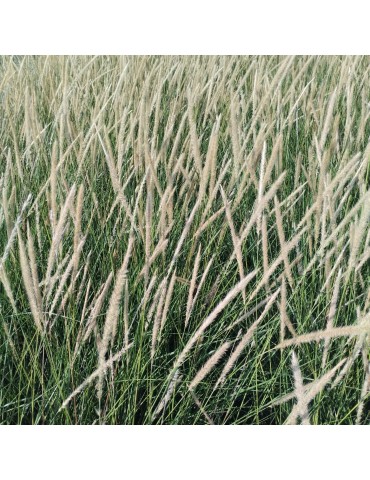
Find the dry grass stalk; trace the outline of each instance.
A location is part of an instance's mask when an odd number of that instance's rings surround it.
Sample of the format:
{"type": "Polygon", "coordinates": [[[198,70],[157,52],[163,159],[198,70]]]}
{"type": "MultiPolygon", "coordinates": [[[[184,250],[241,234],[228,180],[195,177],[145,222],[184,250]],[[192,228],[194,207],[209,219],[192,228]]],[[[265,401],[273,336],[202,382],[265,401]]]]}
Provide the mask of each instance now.
{"type": "Polygon", "coordinates": [[[182,378],[180,374],[180,371],[177,369],[174,374],[170,382],[167,390],[163,398],[159,403],[157,407],[152,416],[152,421],[155,420],[166,407],[170,400],[177,384],[181,381],[182,378]]]}
{"type": "Polygon", "coordinates": [[[287,256],[289,252],[295,248],[298,244],[301,237],[306,231],[308,227],[303,227],[295,236],[292,240],[288,241],[285,245],[284,251],[282,251],[278,258],[274,260],[270,266],[269,270],[264,274],[262,278],[251,295],[250,294],[249,301],[250,301],[254,298],[260,290],[268,281],[270,277],[275,271],[279,265],[287,256]]]}
{"type": "MultiPolygon", "coordinates": [[[[131,208],[123,192],[119,179],[117,170],[112,155],[108,146],[104,142],[98,130],[97,134],[102,148],[104,152],[109,171],[112,184],[114,190],[116,195],[119,199],[123,207],[126,214],[130,219],[133,226],[135,226],[135,221],[133,216],[131,212],[131,208]]],[[[108,136],[105,130],[105,140],[107,140],[108,136]]]]}
{"type": "Polygon", "coordinates": [[[191,308],[191,312],[193,310],[196,302],[200,294],[202,288],[206,279],[210,269],[212,265],[214,260],[214,256],[213,256],[208,263],[203,273],[200,281],[197,287],[197,290],[192,302],[191,308]]]}
{"type": "Polygon", "coordinates": [[[370,245],[364,252],[362,258],[358,263],[355,269],[356,274],[365,264],[367,264],[370,258],[370,245]]]}
{"type": "Polygon", "coordinates": [[[225,208],[226,207],[221,207],[221,208],[207,219],[208,220],[204,222],[203,221],[201,225],[195,233],[194,236],[194,238],[198,238],[202,232],[206,230],[213,222],[217,218],[224,212],[225,208]]]}
{"type": "Polygon", "coordinates": [[[21,224],[23,216],[29,205],[32,199],[32,195],[30,193],[27,198],[23,204],[15,222],[12,230],[4,249],[3,254],[0,260],[0,272],[1,272],[6,261],[9,255],[11,249],[18,234],[19,228],[21,224]]]}
{"type": "MultiPolygon", "coordinates": [[[[262,202],[263,195],[264,189],[264,177],[265,173],[266,153],[267,146],[265,140],[263,143],[260,170],[260,175],[258,188],[257,203],[259,206],[262,202]]],[[[260,213],[257,218],[257,222],[256,226],[258,235],[261,231],[261,224],[262,218],[260,213]]]]}
{"type": "Polygon", "coordinates": [[[361,244],[364,235],[369,227],[370,215],[370,209],[368,205],[364,204],[362,208],[362,212],[359,221],[355,227],[355,231],[353,239],[353,242],[351,242],[350,257],[348,262],[347,279],[352,269],[354,269],[356,265],[355,264],[361,244]]]}
{"type": "Polygon", "coordinates": [[[334,239],[339,238],[342,234],[343,230],[356,214],[362,206],[367,204],[370,200],[370,190],[368,190],[365,195],[361,197],[357,203],[352,208],[345,217],[333,231],[326,238],[325,242],[317,249],[310,262],[304,271],[302,276],[306,275],[317,261],[324,253],[327,247],[334,239]]]}
{"type": "Polygon", "coordinates": [[[236,104],[237,106],[236,100],[236,96],[232,96],[230,103],[230,113],[231,133],[231,137],[233,153],[234,161],[234,170],[233,172],[234,178],[237,178],[239,174],[241,161],[240,147],[240,143],[238,129],[237,119],[236,104]]]}
{"type": "Polygon", "coordinates": [[[240,242],[242,243],[247,237],[251,230],[253,226],[261,215],[264,209],[265,209],[269,202],[274,196],[281,185],[286,175],[286,172],[283,172],[270,188],[268,192],[262,197],[260,202],[257,202],[248,223],[241,233],[239,233],[240,242]]]}
{"type": "Polygon", "coordinates": [[[188,234],[195,216],[200,204],[199,199],[198,199],[193,208],[186,222],[179,240],[176,247],[172,260],[169,267],[169,273],[173,271],[172,270],[179,255],[183,244],[188,234]]]}
{"type": "Polygon", "coordinates": [[[130,345],[125,346],[118,352],[114,355],[110,357],[110,359],[106,361],[101,365],[88,377],[67,397],[63,402],[59,410],[59,413],[63,409],[67,407],[70,402],[74,397],[80,393],[88,386],[98,377],[100,377],[101,373],[106,373],[107,369],[112,368],[113,364],[121,359],[124,354],[131,348],[133,344],[128,344],[130,345]]]}
{"type": "Polygon", "coordinates": [[[191,349],[204,332],[214,321],[217,317],[232,300],[240,293],[257,274],[257,269],[248,274],[244,279],[234,286],[225,297],[215,308],[208,316],[203,322],[201,326],[197,330],[185,346],[175,362],[173,370],[177,370],[181,365],[184,361],[187,355],[191,349]]]}
{"type": "Polygon", "coordinates": [[[357,409],[356,422],[357,425],[360,425],[363,413],[365,400],[366,397],[370,391],[370,362],[368,362],[365,374],[364,382],[361,390],[360,401],[357,409]]]}
{"type": "Polygon", "coordinates": [[[370,330],[370,324],[368,321],[367,324],[359,325],[354,325],[342,327],[334,327],[330,330],[323,330],[301,335],[291,339],[285,340],[277,345],[275,348],[285,348],[289,346],[302,344],[303,343],[318,342],[324,339],[329,339],[350,336],[355,336],[360,335],[364,333],[369,334],[370,330]]]}
{"type": "Polygon", "coordinates": [[[160,325],[159,333],[161,334],[164,327],[166,323],[168,311],[172,297],[174,287],[176,279],[176,268],[173,273],[166,293],[166,297],[161,318],[160,325]]]}
{"type": "Polygon", "coordinates": [[[58,220],[57,215],[57,147],[58,149],[56,140],[53,145],[52,151],[51,162],[50,187],[51,203],[50,217],[53,236],[54,234],[56,225],[58,220]]]}
{"type": "MultiPolygon", "coordinates": [[[[286,394],[275,400],[271,403],[271,407],[274,407],[280,405],[289,401],[295,398],[296,398],[295,391],[289,392],[291,393],[286,394]]],[[[316,381],[313,381],[303,385],[303,390],[304,394],[305,394],[312,388],[316,381]]]]}
{"type": "Polygon", "coordinates": [[[201,403],[199,399],[195,394],[193,390],[191,388],[190,392],[191,396],[192,396],[195,403],[198,407],[206,419],[208,423],[208,424],[212,425],[216,424],[215,423],[206,411],[201,403]]]}
{"type": "Polygon", "coordinates": [[[124,333],[125,345],[129,345],[129,289],[128,280],[127,277],[125,282],[124,299],[124,308],[123,312],[124,328],[124,333]]]}
{"type": "Polygon", "coordinates": [[[43,309],[43,303],[40,289],[39,284],[39,278],[37,269],[36,256],[35,248],[33,239],[28,222],[27,225],[27,248],[30,265],[30,268],[35,295],[37,304],[41,312],[43,309]]]}
{"type": "MultiPolygon", "coordinates": [[[[308,404],[305,400],[305,394],[307,393],[304,388],[302,376],[297,357],[293,349],[292,354],[292,368],[294,380],[294,393],[297,400],[297,416],[301,418],[302,425],[308,425],[310,424],[308,408],[308,404]]],[[[291,423],[295,423],[296,418],[292,418],[291,423]]]]}
{"type": "Polygon", "coordinates": [[[349,241],[347,241],[343,248],[338,255],[334,264],[329,274],[326,278],[324,285],[322,287],[321,291],[323,291],[328,288],[329,284],[333,274],[334,274],[342,260],[345,252],[349,244],[349,241]]]}
{"type": "MultiPolygon", "coordinates": [[[[59,279],[61,278],[62,272],[64,268],[71,259],[71,254],[66,254],[65,257],[60,260],[56,268],[56,270],[54,274],[50,277],[49,284],[48,292],[45,299],[45,305],[49,303],[50,298],[54,288],[59,279]]],[[[41,281],[39,285],[41,286],[39,287],[44,287],[45,285],[45,281],[41,281]]]]}
{"type": "Polygon", "coordinates": [[[335,88],[332,94],[328,105],[327,112],[324,123],[321,136],[320,138],[320,142],[319,146],[321,151],[323,150],[328,134],[330,126],[330,123],[333,117],[333,112],[335,104],[337,91],[337,88],[335,88]]]}
{"type": "MultiPolygon", "coordinates": [[[[234,250],[238,265],[239,271],[240,280],[244,279],[244,270],[242,254],[241,248],[240,241],[235,230],[229,203],[227,199],[226,195],[222,187],[220,187],[221,194],[223,199],[226,215],[227,220],[231,233],[234,250]]],[[[246,295],[245,291],[242,291],[242,296],[245,304],[246,299],[246,295]]]]}
{"type": "Polygon", "coordinates": [[[159,284],[158,288],[157,288],[150,306],[145,322],[145,329],[146,331],[150,324],[158,305],[161,295],[162,291],[165,287],[165,280],[167,279],[163,279],[159,284]]]}
{"type": "Polygon", "coordinates": [[[277,137],[272,149],[271,155],[269,160],[267,163],[263,180],[263,189],[264,191],[269,182],[273,171],[274,167],[276,168],[276,164],[279,160],[279,156],[281,156],[282,145],[283,139],[283,135],[280,133],[277,137]]]}
{"type": "Polygon", "coordinates": [[[203,381],[203,380],[211,371],[218,363],[225,354],[229,347],[230,347],[231,343],[227,341],[220,346],[211,356],[201,368],[197,373],[194,378],[189,385],[189,389],[192,390],[196,388],[199,383],[203,381]]]}
{"type": "Polygon", "coordinates": [[[193,112],[193,100],[189,90],[188,93],[188,116],[190,132],[191,143],[193,154],[195,165],[197,170],[200,175],[202,171],[202,163],[199,145],[199,142],[196,130],[196,125],[193,112]]]}
{"type": "Polygon", "coordinates": [[[85,332],[82,338],[83,343],[87,341],[90,336],[91,332],[95,329],[97,319],[99,315],[110,286],[113,278],[113,272],[110,273],[107,279],[104,283],[101,289],[100,293],[94,301],[93,304],[94,305],[88,318],[86,322],[85,332]]]}
{"type": "Polygon", "coordinates": [[[163,239],[158,242],[158,243],[153,252],[147,261],[145,265],[139,274],[139,278],[145,275],[145,271],[150,268],[150,267],[158,257],[161,253],[165,252],[167,246],[169,241],[168,239],[163,239]]]}
{"type": "Polygon", "coordinates": [[[264,274],[266,274],[268,270],[269,263],[268,256],[268,240],[267,225],[266,216],[264,212],[262,215],[261,231],[262,235],[262,244],[263,264],[263,268],[264,274]]]}
{"type": "Polygon", "coordinates": [[[147,302],[148,301],[152,290],[157,280],[157,275],[155,272],[151,277],[151,279],[148,286],[145,291],[143,298],[143,299],[139,308],[141,307],[143,311],[144,310],[145,310],[147,302]]]}
{"type": "Polygon", "coordinates": [[[264,310],[258,319],[251,325],[238,344],[234,351],[230,356],[215,385],[214,390],[225,382],[227,374],[228,374],[236,362],[242,352],[251,339],[258,326],[264,318],[268,312],[275,301],[281,289],[278,289],[270,298],[266,305],[264,310]]]}
{"type": "Polygon", "coordinates": [[[157,306],[156,313],[153,324],[152,340],[151,351],[151,361],[153,362],[157,344],[158,336],[160,330],[160,326],[162,318],[163,308],[165,300],[167,289],[167,277],[161,283],[158,289],[159,294],[158,298],[158,302],[157,306]]]}
{"type": "MultiPolygon", "coordinates": [[[[339,293],[339,289],[341,277],[342,273],[340,268],[335,282],[329,311],[327,321],[327,330],[330,331],[333,327],[334,323],[333,323],[336,311],[337,304],[339,293]]],[[[324,341],[324,347],[322,363],[322,368],[325,368],[326,364],[329,346],[330,339],[326,338],[324,341]]]]}
{"type": "Polygon", "coordinates": [[[14,358],[18,363],[19,361],[19,356],[16,349],[11,335],[7,324],[2,313],[0,308],[1,319],[2,321],[2,327],[4,331],[6,338],[6,339],[9,343],[10,349],[12,352],[14,358]]]}
{"type": "MultiPolygon", "coordinates": [[[[210,139],[207,153],[206,158],[206,163],[202,173],[201,189],[205,188],[209,180],[209,191],[211,195],[215,187],[216,181],[217,156],[218,146],[218,135],[220,123],[220,117],[218,117],[213,127],[210,139]]],[[[204,193],[202,192],[201,198],[203,198],[204,193]]]]}
{"type": "Polygon", "coordinates": [[[126,252],[122,265],[117,275],[117,280],[111,296],[109,306],[107,311],[106,318],[101,341],[99,348],[99,370],[100,372],[97,387],[97,394],[99,401],[102,396],[103,380],[105,372],[103,366],[105,363],[105,357],[108,350],[109,344],[113,344],[116,332],[117,325],[120,307],[121,298],[127,276],[127,270],[134,243],[134,237],[131,233],[130,235],[126,252]]]}
{"type": "Polygon", "coordinates": [[[325,387],[331,380],[335,374],[345,361],[343,358],[337,365],[319,379],[315,381],[310,389],[305,391],[305,392],[301,398],[301,404],[297,403],[293,408],[290,414],[285,422],[286,425],[295,424],[297,418],[302,410],[302,405],[308,405],[315,397],[317,395],[322,392],[325,387]]]}
{"type": "Polygon", "coordinates": [[[280,311],[280,343],[284,341],[285,328],[288,328],[293,337],[297,335],[295,330],[291,322],[287,313],[287,299],[286,284],[285,277],[283,274],[281,284],[281,300],[279,305],[280,311]]]}
{"type": "Polygon", "coordinates": [[[201,253],[201,246],[200,244],[194,264],[189,290],[187,303],[186,310],[185,323],[185,327],[186,327],[189,321],[193,302],[193,298],[194,292],[196,285],[196,281],[198,273],[200,261],[201,253]]]}
{"type": "Polygon", "coordinates": [[[49,253],[48,260],[47,268],[44,281],[46,291],[48,292],[49,283],[53,267],[55,262],[58,249],[64,233],[66,220],[67,220],[68,212],[73,202],[74,197],[76,188],[74,183],[68,194],[60,214],[58,222],[55,228],[49,253]]]}
{"type": "Polygon", "coordinates": [[[15,301],[11,287],[6,271],[4,267],[3,266],[0,270],[0,280],[3,285],[5,292],[8,297],[13,309],[16,314],[18,312],[15,301]]]}
{"type": "Polygon", "coordinates": [[[257,312],[262,306],[266,305],[271,298],[272,295],[261,301],[255,306],[239,318],[228,327],[227,330],[228,331],[232,330],[234,327],[243,321],[246,320],[257,312]]]}
{"type": "Polygon", "coordinates": [[[74,244],[73,263],[73,272],[72,274],[73,282],[75,282],[77,273],[81,250],[78,247],[80,243],[81,239],[81,228],[82,212],[83,204],[84,188],[83,184],[81,184],[78,191],[76,207],[76,211],[75,215],[76,215],[74,235],[73,246],[74,244]]]}
{"type": "MultiPolygon", "coordinates": [[[[69,262],[63,274],[60,279],[59,285],[53,297],[52,303],[49,310],[49,315],[52,315],[56,306],[58,302],[69,277],[72,273],[73,268],[74,264],[74,258],[72,257],[69,262]]],[[[85,241],[85,237],[78,246],[77,251],[78,256],[83,248],[85,241]]],[[[50,298],[51,291],[50,289],[46,300],[46,304],[50,298]]]]}
{"type": "Polygon", "coordinates": [[[20,262],[23,280],[29,302],[33,318],[36,326],[39,332],[43,334],[44,328],[44,320],[40,305],[38,305],[36,293],[35,293],[33,281],[30,269],[25,247],[20,235],[18,233],[18,241],[20,258],[20,262]]]}
{"type": "Polygon", "coordinates": [[[360,354],[366,344],[366,333],[361,333],[356,339],[355,345],[354,345],[352,354],[347,358],[345,363],[343,367],[336,378],[333,383],[333,387],[337,386],[343,379],[349,371],[354,364],[356,359],[360,354]]]}
{"type": "MultiPolygon", "coordinates": [[[[206,228],[205,224],[209,221],[211,223],[218,215],[218,211],[214,214],[206,221],[205,221],[217,196],[221,185],[224,181],[225,177],[228,173],[230,166],[231,162],[229,159],[225,164],[223,159],[223,161],[219,163],[224,166],[217,178],[217,181],[212,191],[208,195],[208,200],[202,214],[201,223],[200,221],[201,226],[198,231],[202,231],[206,228]]],[[[236,199],[233,204],[233,208],[237,207],[236,203],[235,205],[236,199]]],[[[225,207],[221,207],[222,212],[225,207]]]]}
{"type": "MultiPolygon", "coordinates": [[[[1,213],[5,221],[8,238],[11,236],[12,227],[11,222],[9,215],[10,208],[8,203],[6,191],[6,188],[1,185],[0,186],[0,190],[2,190],[2,209],[1,213]]],[[[0,220],[0,224],[2,223],[0,220]]]]}
{"type": "Polygon", "coordinates": [[[149,264],[151,253],[151,229],[152,209],[152,205],[151,192],[149,191],[147,195],[147,198],[145,212],[145,264],[143,268],[144,274],[144,283],[146,289],[149,281],[149,277],[150,263],[149,264]]]}
{"type": "Polygon", "coordinates": [[[281,212],[279,202],[277,196],[274,197],[275,207],[275,211],[277,228],[278,232],[279,240],[281,246],[281,250],[284,256],[283,259],[284,259],[285,273],[291,287],[294,288],[294,283],[292,274],[289,261],[288,254],[286,251],[285,245],[286,245],[284,232],[281,212]]]}

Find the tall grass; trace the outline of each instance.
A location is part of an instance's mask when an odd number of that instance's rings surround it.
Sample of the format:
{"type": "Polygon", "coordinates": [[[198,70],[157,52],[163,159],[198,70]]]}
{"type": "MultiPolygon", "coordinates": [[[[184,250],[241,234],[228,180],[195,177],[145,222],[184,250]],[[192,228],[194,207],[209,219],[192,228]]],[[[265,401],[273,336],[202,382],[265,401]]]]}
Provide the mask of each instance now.
{"type": "Polygon", "coordinates": [[[0,419],[1,423],[62,424],[285,424],[369,424],[370,254],[370,63],[368,57],[67,57],[31,57],[3,57],[0,63],[0,341],[0,419]]]}

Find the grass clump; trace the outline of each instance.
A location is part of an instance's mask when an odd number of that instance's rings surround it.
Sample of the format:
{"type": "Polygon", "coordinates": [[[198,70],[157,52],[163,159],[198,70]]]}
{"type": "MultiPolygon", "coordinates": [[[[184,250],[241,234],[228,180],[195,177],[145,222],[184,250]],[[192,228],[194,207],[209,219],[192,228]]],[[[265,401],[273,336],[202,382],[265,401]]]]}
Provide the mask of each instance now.
{"type": "Polygon", "coordinates": [[[369,424],[370,252],[370,158],[369,57],[73,57],[31,57],[3,57],[0,66],[0,358],[0,421],[4,424],[203,424],[369,424]]]}

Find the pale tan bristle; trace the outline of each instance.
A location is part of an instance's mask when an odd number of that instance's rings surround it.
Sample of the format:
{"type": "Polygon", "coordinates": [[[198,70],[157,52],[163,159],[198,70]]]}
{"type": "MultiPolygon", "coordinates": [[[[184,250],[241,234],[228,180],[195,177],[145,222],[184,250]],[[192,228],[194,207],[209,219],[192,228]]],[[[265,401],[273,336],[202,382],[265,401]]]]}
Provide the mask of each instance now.
{"type": "Polygon", "coordinates": [[[204,379],[217,364],[225,354],[230,346],[230,342],[225,342],[217,349],[201,368],[197,373],[193,380],[191,382],[189,386],[189,390],[195,389],[198,384],[204,379]]]}
{"type": "Polygon", "coordinates": [[[268,312],[275,301],[281,289],[278,289],[270,298],[266,305],[264,310],[257,320],[251,325],[247,331],[243,336],[235,349],[228,360],[222,372],[215,385],[214,389],[223,384],[228,374],[247,345],[251,341],[252,337],[258,326],[265,317],[268,312]]]}
{"type": "Polygon", "coordinates": [[[189,288],[187,304],[186,308],[185,323],[185,327],[186,327],[188,323],[190,318],[193,301],[194,290],[195,290],[200,260],[201,254],[201,246],[200,244],[194,264],[193,271],[189,288]]]}
{"type": "Polygon", "coordinates": [[[43,334],[44,328],[44,320],[42,312],[37,302],[37,298],[35,293],[33,281],[25,247],[20,235],[18,235],[18,241],[20,257],[20,261],[23,281],[29,302],[33,318],[36,326],[39,332],[43,334]]]}
{"type": "MultiPolygon", "coordinates": [[[[328,314],[327,321],[327,330],[332,330],[334,323],[334,319],[336,311],[338,298],[339,294],[339,289],[341,277],[342,273],[340,268],[334,285],[333,293],[328,314]]],[[[330,340],[326,338],[324,341],[324,347],[322,364],[322,368],[324,368],[326,364],[330,340]]]]}

